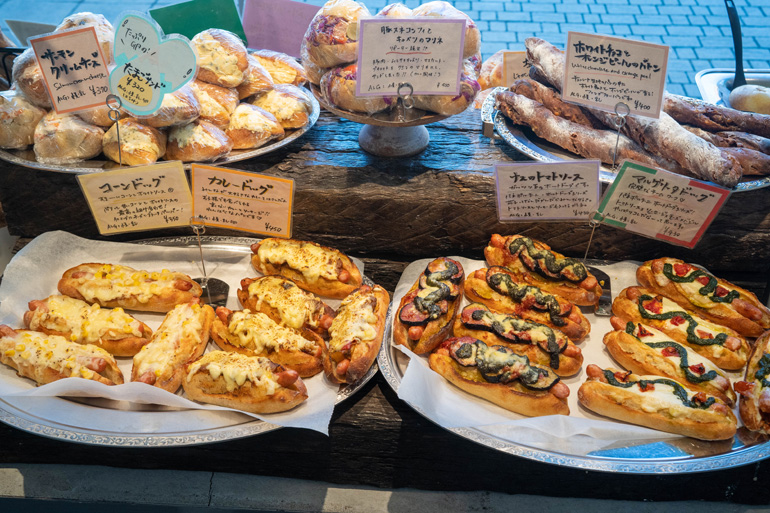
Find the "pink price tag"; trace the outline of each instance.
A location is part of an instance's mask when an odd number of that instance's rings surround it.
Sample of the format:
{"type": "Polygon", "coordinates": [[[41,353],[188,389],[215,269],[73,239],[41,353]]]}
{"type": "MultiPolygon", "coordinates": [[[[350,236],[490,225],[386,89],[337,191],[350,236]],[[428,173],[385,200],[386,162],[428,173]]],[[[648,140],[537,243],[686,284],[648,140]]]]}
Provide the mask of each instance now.
{"type": "Polygon", "coordinates": [[[243,27],[248,40],[248,47],[256,49],[266,49],[285,53],[294,57],[299,57],[301,43],[307,29],[320,6],[289,0],[245,0],[243,15],[243,27]]]}

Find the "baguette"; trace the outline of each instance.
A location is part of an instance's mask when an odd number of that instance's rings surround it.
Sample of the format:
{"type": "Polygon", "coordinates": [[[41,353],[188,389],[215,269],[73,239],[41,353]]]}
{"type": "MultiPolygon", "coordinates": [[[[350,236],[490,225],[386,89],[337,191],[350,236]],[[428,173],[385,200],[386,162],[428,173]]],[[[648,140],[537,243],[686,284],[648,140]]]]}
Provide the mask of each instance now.
{"type": "Polygon", "coordinates": [[[565,102],[561,99],[561,95],[554,89],[547,86],[531,78],[523,78],[517,80],[510,86],[509,90],[516,94],[524,96],[531,100],[541,104],[555,115],[577,124],[596,129],[604,130],[606,127],[593,116],[582,109],[577,105],[565,102]]]}
{"type": "Polygon", "coordinates": [[[587,367],[588,379],[578,389],[578,401],[585,407],[599,414],[615,419],[667,432],[691,437],[703,440],[724,440],[734,436],[737,429],[737,421],[734,414],[722,401],[703,392],[690,392],[674,380],[652,376],[640,376],[612,369],[604,369],[592,364],[587,367]]]}
{"type": "Polygon", "coordinates": [[[734,131],[747,132],[763,137],[770,137],[770,115],[745,112],[727,107],[711,104],[697,99],[666,93],[662,110],[681,123],[692,125],[712,132],[725,131],[734,131]]]}
{"type": "Polygon", "coordinates": [[[697,267],[674,258],[660,258],[643,263],[638,269],[636,275],[640,284],[655,293],[665,295],[683,307],[689,309],[704,318],[733,329],[745,337],[757,337],[770,328],[770,310],[758,300],[754,294],[725,280],[719,279],[697,267]]]}
{"type": "Polygon", "coordinates": [[[749,431],[770,435],[770,381],[768,377],[770,373],[770,349],[768,345],[770,341],[770,330],[757,339],[747,366],[744,381],[739,381],[734,384],[735,390],[740,394],[739,407],[739,414],[744,424],[749,431]]]}
{"type": "Polygon", "coordinates": [[[307,399],[307,388],[295,371],[289,370],[265,358],[213,350],[185,367],[186,377],[183,381],[184,392],[190,399],[204,403],[227,407],[256,414],[281,412],[292,409],[307,399]]]}
{"type": "Polygon", "coordinates": [[[559,414],[570,415],[566,399],[569,394],[569,389],[553,372],[546,368],[530,364],[526,356],[519,356],[510,349],[500,346],[490,347],[483,342],[470,337],[446,339],[435,352],[429,356],[430,367],[460,389],[489,401],[507,410],[529,416],[539,416],[559,414]]]}

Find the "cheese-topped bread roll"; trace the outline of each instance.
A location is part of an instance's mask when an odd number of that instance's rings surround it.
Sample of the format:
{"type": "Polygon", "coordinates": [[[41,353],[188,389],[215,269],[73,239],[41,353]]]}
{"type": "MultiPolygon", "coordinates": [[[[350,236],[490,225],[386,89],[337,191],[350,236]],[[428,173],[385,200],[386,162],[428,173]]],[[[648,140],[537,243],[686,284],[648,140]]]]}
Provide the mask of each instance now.
{"type": "Polygon", "coordinates": [[[304,37],[306,42],[309,58],[318,66],[322,68],[328,68],[355,61],[357,57],[358,45],[358,19],[371,15],[365,5],[351,0],[330,0],[325,3],[312,20],[304,37]]]}
{"type": "Polygon", "coordinates": [[[162,100],[160,108],[150,116],[144,116],[137,119],[140,123],[157,128],[176,126],[187,124],[195,120],[200,116],[201,110],[200,104],[189,84],[187,84],[172,93],[165,94],[162,100]]]}
{"type": "Polygon", "coordinates": [[[330,338],[328,344],[328,350],[324,355],[324,370],[327,378],[336,383],[353,383],[361,379],[373,364],[381,347],[386,316],[390,298],[388,292],[377,284],[373,287],[364,285],[343,299],[329,330],[330,338]]]}
{"type": "Polygon", "coordinates": [[[36,126],[34,134],[34,151],[38,162],[49,164],[71,164],[92,158],[102,153],[102,140],[105,133],[101,128],[87,123],[74,114],[65,114],[59,115],[54,111],[50,111],[36,126]]]}
{"type": "Polygon", "coordinates": [[[110,159],[128,166],[152,164],[162,157],[166,151],[166,135],[153,127],[146,126],[132,119],[122,119],[107,131],[103,139],[103,153],[110,159]],[[118,140],[118,127],[120,132],[120,144],[118,140]]]}
{"type": "Polygon", "coordinates": [[[195,80],[189,84],[200,105],[200,115],[199,119],[209,122],[223,130],[226,129],[232,115],[239,103],[238,93],[235,89],[227,88],[205,82],[199,80],[195,80]]]}
{"type": "Polygon", "coordinates": [[[51,99],[48,93],[41,70],[32,48],[28,48],[13,60],[12,75],[12,80],[30,102],[39,107],[46,109],[52,109],[51,99]]]}
{"type": "Polygon", "coordinates": [[[80,344],[92,344],[102,348],[116,356],[134,356],[150,339],[152,331],[147,325],[124,312],[122,308],[104,309],[97,305],[63,295],[53,295],[43,300],[34,300],[29,302],[29,311],[24,314],[24,323],[29,329],[51,335],[58,335],[80,344]]]}
{"type": "Polygon", "coordinates": [[[245,103],[241,103],[235,110],[226,129],[225,133],[233,142],[233,149],[249,149],[259,147],[274,139],[281,139],[284,135],[284,129],[273,115],[257,106],[245,103]]]}
{"type": "Polygon", "coordinates": [[[221,349],[248,355],[267,357],[272,361],[296,371],[302,377],[308,377],[319,373],[323,368],[322,360],[323,342],[319,335],[311,331],[302,329],[298,330],[279,324],[264,313],[247,310],[231,311],[224,307],[218,307],[216,311],[217,317],[214,321],[211,334],[215,342],[221,349]]]}
{"type": "Polygon", "coordinates": [[[293,280],[300,288],[325,297],[342,299],[362,284],[362,277],[358,269],[349,257],[338,250],[310,242],[290,239],[268,238],[251,246],[253,254],[251,263],[257,271],[266,275],[279,275],[293,280]]]}
{"type": "Polygon", "coordinates": [[[204,352],[209,339],[209,334],[215,314],[210,305],[201,305],[195,302],[191,302],[178,305],[168,313],[148,344],[143,347],[133,358],[131,381],[143,382],[173,393],[177,391],[185,375],[185,366],[200,357],[204,352]]]}
{"type": "Polygon", "coordinates": [[[275,84],[289,84],[297,86],[301,86],[307,81],[307,77],[304,68],[292,57],[284,53],[264,49],[256,51],[250,53],[269,73],[272,79],[275,84]]]}
{"type": "Polygon", "coordinates": [[[83,345],[71,342],[63,337],[55,335],[48,335],[38,332],[22,330],[14,330],[5,325],[0,325],[0,361],[16,370],[20,376],[32,379],[39,385],[47,384],[61,379],[73,377],[96,381],[108,385],[123,384],[123,377],[114,358],[105,350],[90,344],[83,345]]]}
{"type": "Polygon", "coordinates": [[[0,92],[0,148],[7,149],[22,149],[34,143],[34,134],[36,126],[45,115],[46,111],[29,102],[23,95],[15,90],[0,92]]]}
{"type": "Polygon", "coordinates": [[[247,51],[241,40],[234,34],[228,31],[220,29],[209,29],[196,34],[192,39],[198,58],[198,65],[199,69],[197,78],[203,81],[229,88],[236,87],[244,81],[244,72],[248,69],[247,51]]]}
{"type": "Polygon", "coordinates": [[[249,66],[246,71],[243,82],[236,87],[237,94],[239,99],[243,99],[256,94],[264,93],[270,90],[274,87],[274,81],[272,77],[265,67],[260,62],[255,56],[249,54],[248,58],[249,66]]]}
{"type": "Polygon", "coordinates": [[[249,356],[221,351],[213,351],[187,366],[186,378],[183,383],[186,396],[193,400],[259,414],[287,411],[297,406],[307,399],[307,388],[295,372],[262,357],[249,356]]]}
{"type": "Polygon", "coordinates": [[[309,120],[309,116],[312,111],[312,103],[307,93],[302,88],[287,84],[276,85],[272,90],[257,96],[249,102],[259,107],[274,115],[284,129],[292,129],[301,128],[308,124],[309,120]]]}
{"type": "Polygon", "coordinates": [[[198,120],[192,123],[172,128],[169,133],[165,160],[180,160],[184,162],[199,161],[213,161],[225,156],[233,149],[233,142],[224,132],[212,124],[205,121],[198,120]]]}
{"type": "Polygon", "coordinates": [[[98,263],[85,263],[66,270],[58,284],[58,289],[62,294],[106,307],[112,308],[119,307],[134,310],[156,312],[167,312],[177,305],[198,299],[202,292],[201,287],[188,276],[182,273],[165,270],[158,272],[138,270],[126,266],[98,263]]]}

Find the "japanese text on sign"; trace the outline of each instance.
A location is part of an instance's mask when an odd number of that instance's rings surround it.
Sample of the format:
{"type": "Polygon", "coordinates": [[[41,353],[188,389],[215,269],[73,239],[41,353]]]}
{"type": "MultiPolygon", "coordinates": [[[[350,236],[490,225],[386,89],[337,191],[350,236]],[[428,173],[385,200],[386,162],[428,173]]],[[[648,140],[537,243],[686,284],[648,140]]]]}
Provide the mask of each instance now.
{"type": "Polygon", "coordinates": [[[465,20],[445,19],[436,20],[416,19],[385,19],[372,18],[360,20],[358,56],[357,96],[397,95],[399,83],[411,84],[414,94],[460,94],[460,78],[465,30],[465,20]]]}
{"type": "Polygon", "coordinates": [[[531,65],[526,58],[526,52],[503,52],[503,85],[507,87],[513,84],[516,80],[528,77],[531,65]]]}
{"type": "Polygon", "coordinates": [[[594,219],[633,232],[667,241],[671,243],[692,248],[696,245],[731,192],[727,189],[669,172],[646,167],[632,162],[624,161],[615,180],[602,201],[594,219]]]}
{"type": "Polygon", "coordinates": [[[286,238],[291,237],[291,221],[294,186],[293,180],[283,179],[217,167],[192,164],[193,214],[208,225],[286,238]]]}
{"type": "Polygon", "coordinates": [[[51,98],[55,110],[59,114],[92,108],[103,105],[109,92],[108,75],[106,63],[93,26],[50,34],[29,40],[41,69],[46,87],[51,98]]]}
{"type": "Polygon", "coordinates": [[[544,220],[551,219],[587,219],[595,212],[600,190],[599,177],[600,161],[582,161],[574,162],[508,164],[499,164],[495,166],[497,192],[498,220],[503,221],[534,219],[544,220]]]}
{"type": "Polygon", "coordinates": [[[622,102],[628,106],[631,114],[655,118],[659,118],[663,99],[668,55],[668,47],[659,45],[605,36],[569,32],[566,55],[565,81],[562,91],[563,100],[614,112],[616,104],[622,102]]]}
{"type": "Polygon", "coordinates": [[[93,174],[85,174],[77,176],[101,234],[109,234],[156,229],[174,226],[184,226],[189,224],[189,220],[192,215],[192,200],[186,176],[181,162],[169,162],[158,164],[93,174]]]}

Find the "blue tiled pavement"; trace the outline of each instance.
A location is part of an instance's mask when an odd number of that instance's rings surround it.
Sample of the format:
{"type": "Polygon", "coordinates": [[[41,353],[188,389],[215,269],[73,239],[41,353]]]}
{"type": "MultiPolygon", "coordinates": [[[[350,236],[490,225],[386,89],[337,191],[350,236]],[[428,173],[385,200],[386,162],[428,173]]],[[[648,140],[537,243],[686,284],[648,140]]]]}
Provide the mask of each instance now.
{"type": "MultiPolygon", "coordinates": [[[[485,58],[500,49],[523,50],[523,40],[534,35],[545,39],[562,48],[568,31],[591,32],[647,41],[670,46],[667,89],[674,93],[700,97],[695,81],[695,73],[710,68],[735,68],[732,38],[724,0],[461,0],[451,0],[453,4],[476,21],[482,33],[482,53],[485,58]]],[[[114,21],[125,8],[141,11],[175,3],[169,0],[0,0],[0,28],[8,34],[5,18],[55,23],[68,14],[84,11],[100,12],[114,21]]],[[[770,69],[770,0],[735,0],[742,23],[744,64],[748,69],[770,69]]],[[[375,12],[393,0],[363,0],[369,9],[375,12]]],[[[405,5],[413,7],[423,2],[419,0],[404,0],[405,5]]],[[[320,6],[324,0],[304,0],[320,6]]]]}

